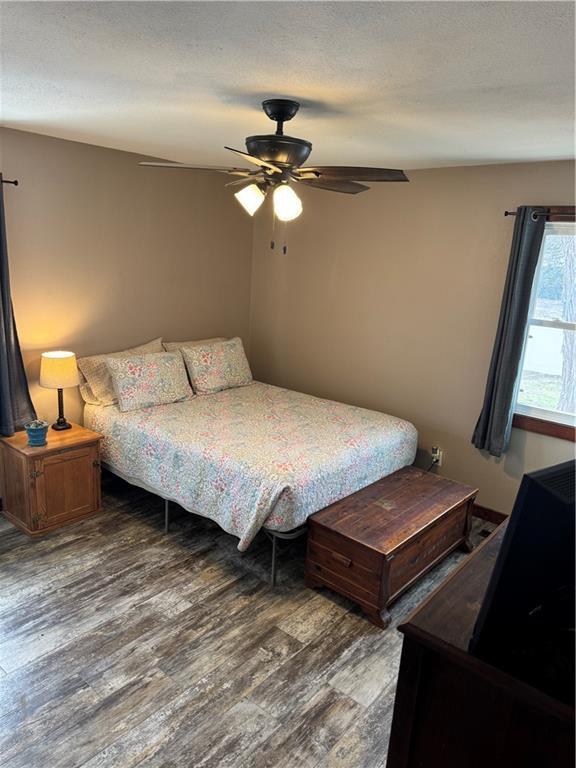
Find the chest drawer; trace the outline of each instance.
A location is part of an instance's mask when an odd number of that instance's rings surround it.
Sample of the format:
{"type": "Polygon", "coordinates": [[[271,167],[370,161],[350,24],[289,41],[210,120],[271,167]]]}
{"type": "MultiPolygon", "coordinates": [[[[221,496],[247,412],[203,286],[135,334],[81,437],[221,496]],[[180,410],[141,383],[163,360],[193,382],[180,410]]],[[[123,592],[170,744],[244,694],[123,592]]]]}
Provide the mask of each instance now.
{"type": "Polygon", "coordinates": [[[310,539],[308,543],[308,550],[307,559],[314,564],[316,572],[324,572],[328,571],[346,580],[356,584],[371,592],[378,593],[381,580],[380,570],[370,570],[358,560],[358,553],[345,554],[328,548],[320,542],[310,539]]]}
{"type": "Polygon", "coordinates": [[[381,588],[371,588],[367,585],[362,585],[357,582],[349,580],[321,565],[313,561],[307,560],[305,575],[305,580],[308,585],[325,586],[354,601],[359,603],[364,606],[376,609],[380,605],[381,593],[381,588]]]}
{"type": "Polygon", "coordinates": [[[375,573],[379,575],[382,573],[382,565],[383,559],[381,554],[351,539],[347,538],[336,532],[315,524],[313,520],[310,520],[309,543],[313,543],[322,547],[326,550],[337,553],[344,558],[348,558],[354,562],[356,568],[361,568],[369,572],[375,573]]]}

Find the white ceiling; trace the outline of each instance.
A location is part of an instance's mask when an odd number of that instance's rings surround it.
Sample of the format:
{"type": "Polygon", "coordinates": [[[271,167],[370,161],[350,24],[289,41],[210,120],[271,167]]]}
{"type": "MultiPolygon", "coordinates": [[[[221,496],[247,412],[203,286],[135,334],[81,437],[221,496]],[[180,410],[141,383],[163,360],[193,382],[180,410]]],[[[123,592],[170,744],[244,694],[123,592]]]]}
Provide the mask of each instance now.
{"type": "Polygon", "coordinates": [[[224,143],[244,150],[245,135],[269,132],[273,125],[258,108],[262,98],[278,95],[303,101],[303,109],[286,132],[312,141],[315,163],[379,165],[404,168],[566,158],[573,156],[574,64],[574,10],[571,2],[267,2],[2,2],[1,62],[2,123],[11,127],[180,161],[229,165],[224,143]]]}

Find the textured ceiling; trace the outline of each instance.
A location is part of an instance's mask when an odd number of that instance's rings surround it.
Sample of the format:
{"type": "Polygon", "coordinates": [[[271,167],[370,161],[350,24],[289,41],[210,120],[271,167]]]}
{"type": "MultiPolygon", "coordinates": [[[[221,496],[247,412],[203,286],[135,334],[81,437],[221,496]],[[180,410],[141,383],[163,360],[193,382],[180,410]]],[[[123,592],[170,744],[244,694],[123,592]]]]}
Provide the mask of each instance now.
{"type": "Polygon", "coordinates": [[[2,124],[16,128],[181,161],[229,165],[225,144],[244,149],[244,136],[274,128],[258,107],[263,97],[282,96],[302,100],[303,108],[286,132],[312,141],[315,163],[380,165],[407,168],[573,157],[574,61],[574,9],[569,2],[158,2],[1,2],[2,124]]]}

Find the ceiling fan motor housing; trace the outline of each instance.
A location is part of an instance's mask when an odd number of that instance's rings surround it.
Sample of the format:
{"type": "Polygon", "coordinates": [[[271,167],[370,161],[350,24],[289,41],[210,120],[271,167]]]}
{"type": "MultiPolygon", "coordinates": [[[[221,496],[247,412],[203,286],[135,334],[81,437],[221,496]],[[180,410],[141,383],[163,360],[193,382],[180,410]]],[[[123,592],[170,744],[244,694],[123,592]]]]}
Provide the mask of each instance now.
{"type": "Polygon", "coordinates": [[[305,140],[283,135],[257,135],[246,138],[246,145],[248,153],[260,159],[280,166],[293,167],[300,167],[308,158],[312,149],[312,144],[305,140]]]}
{"type": "MultiPolygon", "coordinates": [[[[304,173],[298,170],[307,161],[313,145],[307,140],[284,135],[283,130],[284,123],[294,118],[300,107],[300,103],[291,99],[274,98],[262,102],[264,113],[278,126],[275,134],[257,135],[246,137],[247,153],[230,147],[224,147],[254,165],[259,166],[258,170],[245,170],[241,168],[208,168],[165,162],[144,162],[140,165],[187,168],[198,170],[214,170],[242,177],[228,184],[245,186],[236,196],[248,189],[258,197],[255,185],[264,193],[269,189],[296,182],[333,192],[356,194],[369,190],[369,186],[358,182],[404,182],[409,181],[403,171],[394,169],[332,166],[326,166],[303,169],[304,173]]],[[[246,208],[252,215],[255,211],[250,205],[246,208]]]]}
{"type": "Polygon", "coordinates": [[[247,137],[246,142],[248,153],[260,159],[274,164],[284,169],[296,168],[303,164],[310,154],[312,147],[311,143],[305,140],[283,135],[283,123],[292,119],[297,113],[300,107],[300,103],[290,99],[273,98],[262,102],[263,110],[269,118],[277,123],[277,132],[273,135],[260,135],[247,137]]]}

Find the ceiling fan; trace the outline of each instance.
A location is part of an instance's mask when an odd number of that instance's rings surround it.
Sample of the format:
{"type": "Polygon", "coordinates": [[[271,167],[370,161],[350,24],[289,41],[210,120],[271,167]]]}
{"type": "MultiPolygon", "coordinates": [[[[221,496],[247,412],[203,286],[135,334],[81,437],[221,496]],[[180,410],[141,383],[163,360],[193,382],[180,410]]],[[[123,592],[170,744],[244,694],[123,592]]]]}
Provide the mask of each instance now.
{"type": "Polygon", "coordinates": [[[278,124],[275,134],[248,136],[245,141],[248,153],[225,146],[225,148],[258,168],[253,170],[237,167],[199,166],[168,162],[140,162],[142,166],[182,169],[218,171],[238,178],[229,182],[226,186],[242,186],[234,196],[252,217],[262,204],[268,191],[272,190],[275,216],[282,221],[289,221],[298,217],[302,211],[302,202],[292,187],[293,183],[305,185],[317,189],[356,195],[370,188],[361,182],[405,182],[409,180],[402,170],[340,166],[301,166],[307,161],[313,145],[307,140],[284,135],[283,125],[297,114],[300,104],[296,101],[285,99],[267,99],[262,104],[263,110],[269,118],[278,124]]]}

